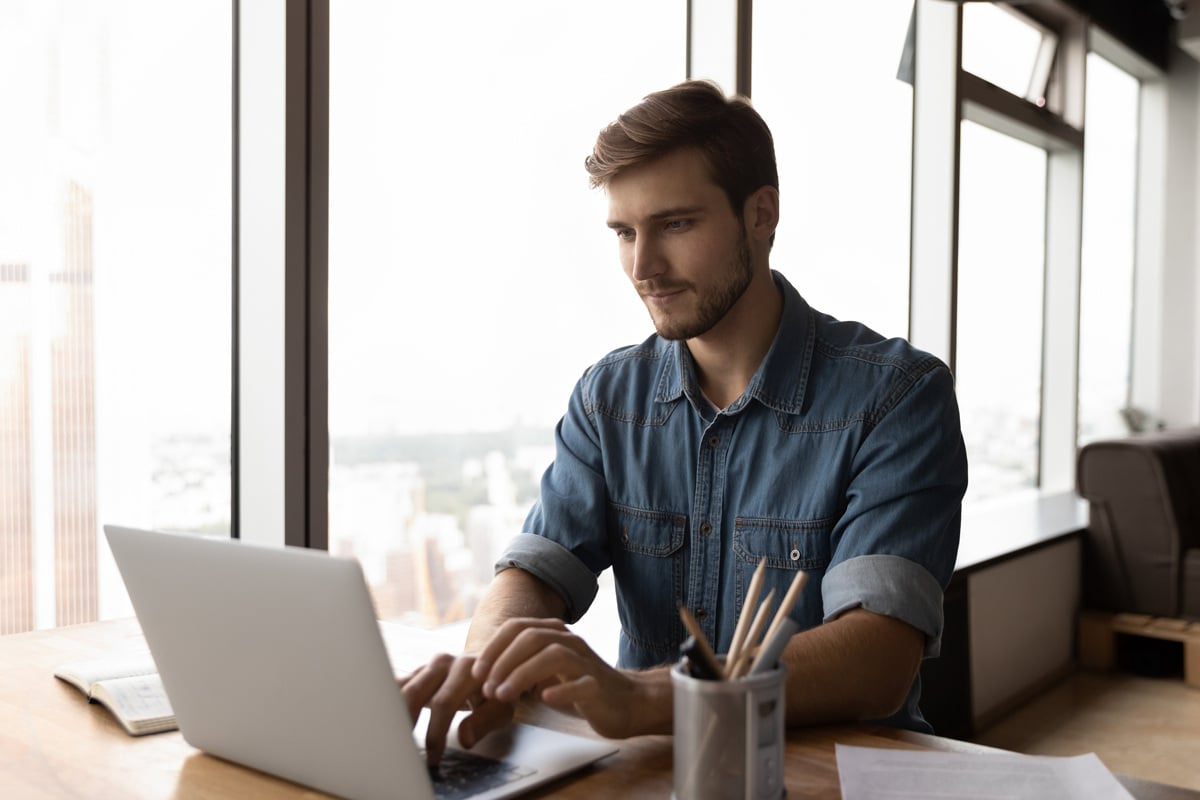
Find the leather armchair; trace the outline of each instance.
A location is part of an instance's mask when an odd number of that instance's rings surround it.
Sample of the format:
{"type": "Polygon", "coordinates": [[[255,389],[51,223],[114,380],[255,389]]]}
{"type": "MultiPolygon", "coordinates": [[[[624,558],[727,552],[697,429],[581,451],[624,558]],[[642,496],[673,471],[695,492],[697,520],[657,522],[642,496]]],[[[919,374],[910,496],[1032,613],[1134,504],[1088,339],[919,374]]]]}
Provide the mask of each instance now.
{"type": "Polygon", "coordinates": [[[1077,462],[1078,493],[1090,503],[1090,518],[1084,551],[1083,587],[1085,608],[1200,620],[1200,427],[1092,442],[1081,448],[1077,462]]]}

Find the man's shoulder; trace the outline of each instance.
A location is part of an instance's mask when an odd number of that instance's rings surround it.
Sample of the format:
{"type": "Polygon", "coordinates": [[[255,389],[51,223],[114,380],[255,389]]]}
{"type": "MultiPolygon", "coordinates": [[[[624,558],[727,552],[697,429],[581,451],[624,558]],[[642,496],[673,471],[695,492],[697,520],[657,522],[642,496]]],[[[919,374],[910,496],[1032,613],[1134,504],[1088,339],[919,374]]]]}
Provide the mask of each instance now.
{"type": "Polygon", "coordinates": [[[579,384],[583,406],[589,415],[595,413],[621,421],[642,424],[656,424],[665,421],[671,410],[661,402],[677,396],[679,382],[674,343],[653,335],[641,343],[612,351],[588,368],[579,384]]]}
{"type": "Polygon", "coordinates": [[[815,397],[823,398],[822,406],[839,413],[848,413],[856,408],[867,419],[881,419],[913,392],[920,391],[930,400],[940,398],[939,402],[950,403],[953,395],[953,381],[948,368],[942,360],[899,337],[886,337],[858,322],[838,320],[817,314],[812,360],[809,373],[809,389],[815,397]]]}
{"type": "Polygon", "coordinates": [[[923,372],[945,365],[933,355],[914,346],[904,338],[885,336],[863,323],[849,319],[839,319],[810,305],[781,273],[773,273],[785,297],[785,318],[783,324],[795,341],[802,342],[807,339],[807,348],[814,360],[820,360],[831,364],[840,362],[845,366],[855,365],[862,369],[882,374],[899,372],[906,373],[914,370],[923,372]]]}
{"type": "Polygon", "coordinates": [[[828,315],[817,312],[815,316],[814,356],[835,363],[841,362],[865,369],[878,371],[881,375],[923,373],[946,366],[940,359],[928,352],[914,346],[906,339],[899,337],[886,337],[860,322],[836,319],[828,315]]]}

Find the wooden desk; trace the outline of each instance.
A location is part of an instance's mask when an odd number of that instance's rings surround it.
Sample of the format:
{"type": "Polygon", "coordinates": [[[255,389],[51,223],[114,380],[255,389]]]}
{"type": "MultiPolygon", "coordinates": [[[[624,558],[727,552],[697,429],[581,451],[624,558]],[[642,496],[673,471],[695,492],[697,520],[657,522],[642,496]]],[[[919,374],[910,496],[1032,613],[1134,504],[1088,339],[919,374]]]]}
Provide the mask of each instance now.
{"type": "MultiPolygon", "coordinates": [[[[44,798],[266,798],[318,798],[320,793],[205,755],[186,744],[178,732],[135,738],[127,736],[105,708],[87,704],[78,690],[52,677],[54,667],[65,662],[145,650],[136,621],[120,620],[0,637],[0,796],[33,800],[44,798]]],[[[978,752],[985,747],[878,726],[850,725],[797,730],[789,733],[786,760],[787,798],[841,798],[834,753],[834,744],[978,752]]],[[[651,736],[620,742],[621,752],[584,772],[551,785],[531,796],[591,799],[596,797],[663,798],[670,796],[672,763],[670,736],[651,736]]],[[[1140,800],[1200,800],[1198,792],[1121,776],[1122,783],[1140,800]]],[[[587,728],[576,720],[545,710],[536,712],[537,722],[578,732],[587,728]]]]}

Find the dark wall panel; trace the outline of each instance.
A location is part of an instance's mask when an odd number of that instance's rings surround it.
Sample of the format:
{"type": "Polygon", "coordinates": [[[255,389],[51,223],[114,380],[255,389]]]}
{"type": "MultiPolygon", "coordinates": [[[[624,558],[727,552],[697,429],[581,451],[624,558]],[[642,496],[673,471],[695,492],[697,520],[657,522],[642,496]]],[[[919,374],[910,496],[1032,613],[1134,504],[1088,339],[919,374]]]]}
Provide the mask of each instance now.
{"type": "Polygon", "coordinates": [[[1100,27],[1159,68],[1167,70],[1174,23],[1166,4],[1160,0],[1066,0],[1073,6],[1087,13],[1100,27]]]}

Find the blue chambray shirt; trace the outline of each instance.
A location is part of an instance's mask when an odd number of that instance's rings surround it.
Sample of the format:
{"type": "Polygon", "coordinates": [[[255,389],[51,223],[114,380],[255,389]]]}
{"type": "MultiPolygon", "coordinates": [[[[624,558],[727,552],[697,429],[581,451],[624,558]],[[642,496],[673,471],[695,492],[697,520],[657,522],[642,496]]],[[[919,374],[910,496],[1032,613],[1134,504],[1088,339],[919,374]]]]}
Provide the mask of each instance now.
{"type": "MultiPolygon", "coordinates": [[[[719,411],[702,395],[686,343],[653,336],[641,344],[614,351],[588,369],[577,384],[556,433],[556,457],[542,479],[540,500],[497,564],[497,571],[519,566],[554,587],[566,601],[568,623],[579,619],[595,597],[598,573],[613,568],[621,623],[619,667],[646,668],[674,661],[687,634],[676,609],[681,603],[691,609],[718,652],[727,652],[752,573],[761,559],[768,561],[763,594],[773,587],[781,599],[798,569],[809,572],[809,580],[791,615],[803,631],[857,607],[903,620],[926,634],[925,656],[938,654],[943,623],[942,595],[954,569],[967,467],[951,373],[941,361],[900,339],[885,339],[859,323],[838,321],[813,310],[781,274],[772,273],[784,299],[781,321],[771,348],[740,399],[719,411]]],[[[886,723],[918,730],[931,730],[919,711],[919,675],[902,709],[886,723]]]]}

